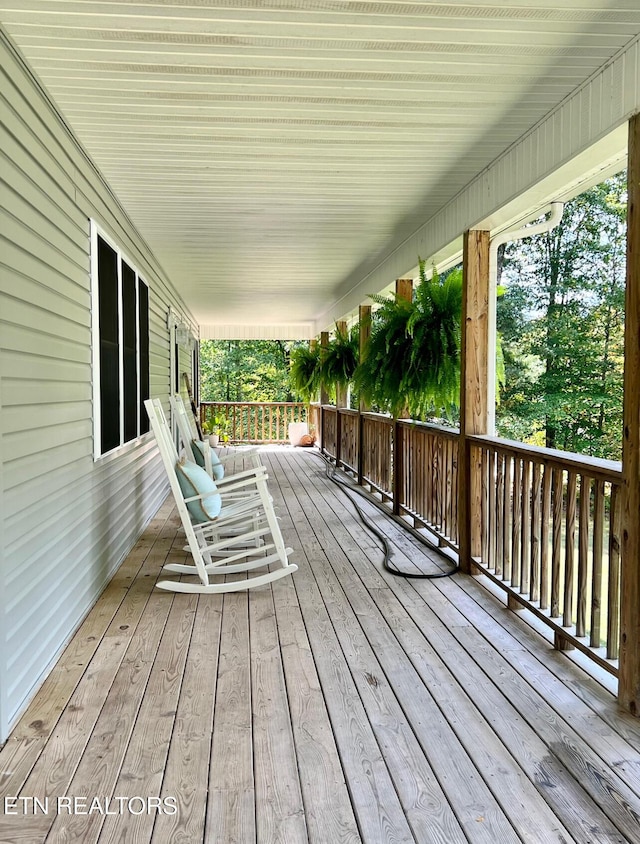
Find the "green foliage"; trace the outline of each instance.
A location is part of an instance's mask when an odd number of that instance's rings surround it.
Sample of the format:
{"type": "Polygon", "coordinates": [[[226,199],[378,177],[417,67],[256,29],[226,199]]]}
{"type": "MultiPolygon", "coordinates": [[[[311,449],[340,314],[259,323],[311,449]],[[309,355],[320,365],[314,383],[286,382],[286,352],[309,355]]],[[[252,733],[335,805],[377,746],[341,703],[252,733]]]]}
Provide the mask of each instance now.
{"type": "Polygon", "coordinates": [[[356,324],[351,330],[340,330],[336,325],[336,332],[320,359],[320,379],[323,386],[330,391],[334,386],[345,387],[353,380],[359,361],[359,328],[356,324]]]}
{"type": "Polygon", "coordinates": [[[223,436],[227,431],[229,423],[225,414],[214,414],[213,417],[208,417],[203,421],[202,426],[203,433],[208,434],[216,434],[223,436]]]}
{"type": "Polygon", "coordinates": [[[358,364],[359,352],[359,330],[357,324],[350,330],[340,330],[336,325],[336,332],[324,351],[318,344],[312,348],[300,346],[292,350],[290,374],[292,390],[306,402],[314,400],[322,387],[331,395],[337,386],[346,388],[352,380],[358,364]]]}
{"type": "Polygon", "coordinates": [[[505,251],[502,281],[506,283],[506,294],[498,304],[498,326],[503,336],[506,382],[497,416],[498,431],[503,436],[575,452],[620,459],[621,437],[625,262],[625,181],[621,175],[589,190],[566,205],[561,223],[550,233],[509,245],[505,251]]]}
{"type": "Polygon", "coordinates": [[[434,269],[431,280],[426,278],[425,262],[420,260],[420,279],[411,302],[394,297],[370,296],[380,306],[374,315],[367,358],[357,370],[355,378],[356,386],[365,398],[374,405],[397,416],[407,410],[413,418],[423,418],[432,415],[452,415],[458,402],[459,389],[460,325],[462,297],[462,272],[457,268],[441,279],[434,269]]]}
{"type": "Polygon", "coordinates": [[[305,343],[296,347],[291,351],[289,372],[291,388],[302,400],[308,403],[316,399],[321,383],[320,360],[320,350],[318,344],[311,347],[305,343]]]}
{"type": "Polygon", "coordinates": [[[201,397],[203,401],[293,401],[289,379],[289,359],[294,343],[279,341],[226,341],[203,341],[200,345],[200,367],[201,397]]]}

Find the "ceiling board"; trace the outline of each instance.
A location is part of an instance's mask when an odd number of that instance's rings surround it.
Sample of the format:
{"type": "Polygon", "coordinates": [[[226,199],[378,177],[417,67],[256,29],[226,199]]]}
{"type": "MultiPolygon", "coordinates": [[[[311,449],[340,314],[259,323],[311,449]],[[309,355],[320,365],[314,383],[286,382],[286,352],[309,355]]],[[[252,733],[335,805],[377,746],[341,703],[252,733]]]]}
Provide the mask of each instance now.
{"type": "Polygon", "coordinates": [[[346,296],[358,275],[364,276],[453,198],[473,178],[640,32],[638,0],[569,0],[560,7],[550,0],[512,0],[508,5],[482,0],[454,3],[339,0],[157,0],[148,3],[81,0],[0,0],[0,20],[96,164],[200,323],[213,326],[257,326],[296,324],[301,332],[346,296]]]}

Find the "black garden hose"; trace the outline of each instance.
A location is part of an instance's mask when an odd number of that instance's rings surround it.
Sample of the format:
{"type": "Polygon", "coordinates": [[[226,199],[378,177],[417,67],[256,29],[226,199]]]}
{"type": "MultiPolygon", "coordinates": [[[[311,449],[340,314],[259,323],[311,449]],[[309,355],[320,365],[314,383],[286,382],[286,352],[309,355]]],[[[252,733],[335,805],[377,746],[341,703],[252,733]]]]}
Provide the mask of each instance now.
{"type": "MultiPolygon", "coordinates": [[[[366,514],[349,493],[351,491],[355,492],[377,507],[388,516],[387,512],[381,508],[379,502],[365,490],[360,487],[348,483],[336,475],[336,465],[320,451],[313,449],[312,453],[324,461],[325,465],[326,477],[341,488],[352,504],[366,529],[376,536],[382,545],[384,554],[383,565],[388,572],[395,576],[419,579],[434,579],[451,576],[460,570],[459,564],[453,563],[453,567],[449,570],[430,574],[422,574],[401,571],[392,562],[393,553],[391,545],[386,537],[369,519],[366,514]]],[[[434,544],[412,527],[403,523],[402,527],[407,531],[424,546],[435,552],[450,564],[452,564],[451,559],[447,556],[434,544]]]]}

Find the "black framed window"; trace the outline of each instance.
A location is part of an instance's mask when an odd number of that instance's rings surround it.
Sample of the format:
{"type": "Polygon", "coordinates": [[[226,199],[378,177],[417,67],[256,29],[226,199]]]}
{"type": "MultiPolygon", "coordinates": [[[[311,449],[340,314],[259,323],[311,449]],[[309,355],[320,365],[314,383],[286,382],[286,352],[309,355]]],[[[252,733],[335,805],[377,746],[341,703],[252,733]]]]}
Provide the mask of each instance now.
{"type": "Polygon", "coordinates": [[[117,247],[106,239],[92,223],[92,277],[94,320],[93,362],[94,366],[94,456],[99,457],[137,438],[150,429],[143,403],[149,396],[149,288],[135,268],[121,253],[117,247]]]}

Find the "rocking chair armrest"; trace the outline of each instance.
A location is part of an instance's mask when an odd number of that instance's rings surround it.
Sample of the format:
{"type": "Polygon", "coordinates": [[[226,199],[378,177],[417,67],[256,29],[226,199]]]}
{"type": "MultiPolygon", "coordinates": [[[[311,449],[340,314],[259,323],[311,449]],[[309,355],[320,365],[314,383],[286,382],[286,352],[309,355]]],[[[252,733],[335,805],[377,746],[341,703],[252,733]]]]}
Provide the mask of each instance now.
{"type": "Polygon", "coordinates": [[[233,483],[239,480],[242,480],[246,478],[251,478],[255,481],[257,478],[266,476],[266,467],[262,466],[257,467],[252,467],[243,471],[226,476],[221,479],[216,481],[216,485],[220,488],[227,484],[233,483]]]}
{"type": "Polygon", "coordinates": [[[229,492],[233,492],[236,490],[248,487],[255,487],[257,480],[265,480],[269,477],[265,474],[261,474],[257,477],[250,477],[238,480],[236,475],[233,479],[234,482],[224,486],[220,491],[220,492],[225,498],[229,492]]]}
{"type": "MultiPolygon", "coordinates": [[[[230,492],[228,495],[225,491],[224,500],[239,501],[243,501],[249,499],[255,499],[258,503],[260,500],[259,496],[255,493],[230,492]]],[[[203,500],[211,495],[211,493],[201,494],[186,497],[183,499],[186,504],[190,503],[194,501],[203,500]]],[[[242,484],[242,486],[246,486],[246,484],[242,484]]]]}
{"type": "Polygon", "coordinates": [[[253,456],[259,452],[258,448],[241,448],[230,454],[218,455],[218,459],[221,464],[239,459],[240,458],[253,456]]]}

